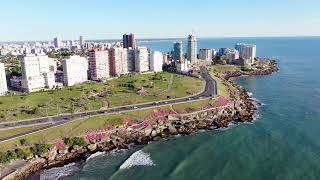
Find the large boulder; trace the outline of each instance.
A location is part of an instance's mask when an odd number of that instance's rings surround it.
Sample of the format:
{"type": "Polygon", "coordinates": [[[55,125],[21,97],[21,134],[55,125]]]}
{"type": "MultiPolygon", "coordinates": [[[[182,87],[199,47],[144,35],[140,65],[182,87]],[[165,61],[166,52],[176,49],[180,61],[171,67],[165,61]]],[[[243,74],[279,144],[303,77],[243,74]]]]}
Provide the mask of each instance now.
{"type": "Polygon", "coordinates": [[[96,150],[97,148],[97,144],[89,144],[87,147],[90,152],[92,152],[96,150]]]}

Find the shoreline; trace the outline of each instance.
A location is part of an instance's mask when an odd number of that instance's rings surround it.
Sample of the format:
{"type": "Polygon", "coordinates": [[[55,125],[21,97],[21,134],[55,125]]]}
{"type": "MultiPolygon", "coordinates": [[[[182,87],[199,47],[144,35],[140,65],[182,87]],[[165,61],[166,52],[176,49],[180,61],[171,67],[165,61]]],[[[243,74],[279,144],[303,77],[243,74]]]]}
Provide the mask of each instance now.
{"type": "Polygon", "coordinates": [[[129,127],[121,127],[114,132],[108,134],[108,138],[92,141],[85,147],[76,146],[59,149],[53,148],[47,153],[41,157],[32,159],[21,168],[4,177],[4,180],[15,179],[24,179],[37,172],[43,169],[47,169],[55,167],[60,167],[73,162],[78,162],[87,158],[88,156],[97,152],[109,152],[116,149],[128,149],[131,144],[140,145],[145,145],[152,141],[156,141],[165,138],[177,135],[181,135],[185,136],[201,130],[210,130],[226,128],[232,123],[245,122],[252,122],[257,109],[257,105],[247,91],[230,80],[232,78],[244,76],[268,75],[278,71],[277,62],[270,60],[268,66],[263,69],[248,72],[244,71],[230,71],[219,74],[219,77],[227,87],[231,101],[224,106],[211,108],[183,115],[167,115],[167,121],[159,121],[150,127],[138,129],[133,129],[129,127]],[[232,88],[236,88],[236,90],[232,90],[232,88]]]}

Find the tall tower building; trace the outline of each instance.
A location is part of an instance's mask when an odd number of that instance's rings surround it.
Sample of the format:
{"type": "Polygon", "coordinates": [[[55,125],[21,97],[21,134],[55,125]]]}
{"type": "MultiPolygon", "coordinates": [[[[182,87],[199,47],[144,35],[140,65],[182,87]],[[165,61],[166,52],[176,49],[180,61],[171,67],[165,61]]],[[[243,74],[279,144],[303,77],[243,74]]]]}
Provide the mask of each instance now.
{"type": "Polygon", "coordinates": [[[145,47],[138,47],[135,51],[135,71],[138,72],[144,72],[149,71],[149,52],[147,48],[145,47]]]}
{"type": "Polygon", "coordinates": [[[5,67],[3,63],[0,63],[0,96],[5,95],[8,90],[7,87],[6,75],[5,71],[5,67]]]}
{"type": "Polygon", "coordinates": [[[127,50],[127,59],[128,71],[131,72],[135,71],[135,49],[129,48],[127,50]]]}
{"type": "Polygon", "coordinates": [[[101,80],[105,80],[110,77],[109,72],[109,66],[108,51],[100,49],[95,49],[90,51],[89,52],[89,74],[91,79],[94,80],[98,81],[101,80]]]}
{"type": "Polygon", "coordinates": [[[136,44],[135,35],[133,34],[127,34],[127,33],[123,35],[123,47],[126,48],[130,48],[130,47],[134,49],[136,48],[136,44]]]}
{"type": "Polygon", "coordinates": [[[163,55],[162,53],[158,51],[155,51],[151,53],[150,64],[150,70],[156,72],[160,72],[162,71],[163,61],[163,55]]]}
{"type": "Polygon", "coordinates": [[[86,58],[78,56],[79,55],[73,55],[75,56],[71,56],[63,61],[64,82],[64,84],[67,86],[73,86],[73,85],[85,82],[88,80],[88,61],[86,58]]]}
{"type": "Polygon", "coordinates": [[[110,75],[114,76],[128,73],[128,51],[126,48],[118,47],[112,47],[109,51],[109,59],[110,75]]]}
{"type": "Polygon", "coordinates": [[[174,52],[173,56],[174,56],[173,58],[175,62],[180,61],[182,60],[183,54],[182,42],[174,42],[174,52]]]}
{"type": "Polygon", "coordinates": [[[195,36],[191,34],[188,37],[188,51],[187,60],[192,64],[196,63],[197,61],[197,40],[195,36]]]}
{"type": "Polygon", "coordinates": [[[81,48],[83,48],[85,44],[85,42],[83,36],[80,36],[79,39],[79,44],[81,48]]]}
{"type": "Polygon", "coordinates": [[[55,37],[54,40],[54,47],[56,48],[60,48],[61,46],[61,42],[59,38],[57,37],[55,37]]]}

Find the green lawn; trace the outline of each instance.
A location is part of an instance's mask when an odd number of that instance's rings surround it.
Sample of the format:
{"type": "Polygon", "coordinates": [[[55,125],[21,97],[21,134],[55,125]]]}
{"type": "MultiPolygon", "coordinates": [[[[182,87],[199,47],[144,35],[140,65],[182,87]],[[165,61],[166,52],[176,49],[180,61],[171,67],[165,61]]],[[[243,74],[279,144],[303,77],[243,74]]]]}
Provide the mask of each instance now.
{"type": "Polygon", "coordinates": [[[49,124],[41,124],[43,125],[30,126],[17,128],[5,130],[0,130],[0,138],[3,138],[11,136],[17,134],[29,131],[35,129],[43,127],[49,124]]]}
{"type": "Polygon", "coordinates": [[[240,66],[230,65],[214,65],[210,67],[209,70],[215,73],[223,73],[225,71],[230,71],[241,70],[241,67],[240,66]]]}
{"type": "Polygon", "coordinates": [[[173,82],[171,90],[163,93],[167,89],[171,75],[171,73],[164,72],[156,74],[147,74],[127,75],[116,79],[110,80],[105,83],[87,83],[70,87],[50,91],[30,93],[25,95],[21,95],[0,97],[0,122],[27,119],[37,117],[41,117],[49,115],[56,115],[62,113],[68,113],[99,109],[106,106],[113,107],[146,102],[162,100],[169,98],[177,98],[200,92],[204,86],[204,82],[201,80],[189,77],[174,74],[173,82]],[[138,92],[143,87],[145,93],[138,92]]]}
{"type": "Polygon", "coordinates": [[[204,100],[194,101],[191,103],[184,103],[172,105],[172,107],[176,112],[181,113],[188,113],[201,110],[204,108],[209,107],[212,105],[214,105],[216,101],[216,99],[206,99],[204,100]]]}
{"type": "MultiPolygon", "coordinates": [[[[228,65],[212,65],[214,66],[210,66],[209,71],[213,79],[215,79],[217,81],[218,91],[218,95],[222,96],[229,97],[230,95],[227,89],[228,89],[226,85],[224,85],[222,80],[218,77],[219,74],[224,72],[227,71],[232,71],[241,70],[241,68],[240,66],[228,65]]],[[[231,87],[234,88],[236,87],[231,87]]]]}

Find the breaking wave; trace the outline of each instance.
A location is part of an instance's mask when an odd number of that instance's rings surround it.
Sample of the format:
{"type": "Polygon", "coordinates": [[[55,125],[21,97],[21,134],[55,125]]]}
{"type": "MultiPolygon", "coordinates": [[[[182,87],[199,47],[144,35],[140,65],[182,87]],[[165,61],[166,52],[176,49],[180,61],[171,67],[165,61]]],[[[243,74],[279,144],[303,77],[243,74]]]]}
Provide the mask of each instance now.
{"type": "Polygon", "coordinates": [[[155,165],[152,160],[150,156],[150,154],[146,153],[141,150],[138,151],[134,153],[121,165],[119,169],[126,169],[130,168],[134,166],[153,166],[155,165]]]}
{"type": "Polygon", "coordinates": [[[105,152],[97,152],[89,156],[86,160],[87,161],[93,158],[106,154],[105,152]]]}
{"type": "Polygon", "coordinates": [[[44,170],[40,175],[40,180],[57,180],[63,177],[65,177],[71,175],[75,172],[80,170],[80,169],[77,165],[76,167],[76,163],[73,163],[66,165],[62,167],[53,168],[46,170],[44,170]]]}

